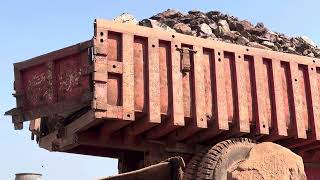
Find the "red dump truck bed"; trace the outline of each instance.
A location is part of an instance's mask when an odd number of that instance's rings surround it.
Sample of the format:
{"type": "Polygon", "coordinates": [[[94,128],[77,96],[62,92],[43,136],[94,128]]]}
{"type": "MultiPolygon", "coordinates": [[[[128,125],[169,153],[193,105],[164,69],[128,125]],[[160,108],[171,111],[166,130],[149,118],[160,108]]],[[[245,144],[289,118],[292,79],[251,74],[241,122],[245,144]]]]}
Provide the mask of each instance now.
{"type": "Polygon", "coordinates": [[[158,142],[178,151],[191,153],[195,144],[212,144],[231,137],[248,136],[258,141],[273,141],[291,149],[303,156],[305,162],[319,162],[320,116],[320,73],[320,59],[311,58],[210,40],[133,25],[116,23],[103,20],[96,20],[93,39],[70,47],[15,64],[15,95],[18,107],[6,113],[13,115],[13,121],[19,130],[23,121],[31,121],[30,130],[36,135],[41,147],[51,150],[111,157],[119,157],[119,152],[134,151],[141,152],[150,147],[150,143],[158,142]]]}

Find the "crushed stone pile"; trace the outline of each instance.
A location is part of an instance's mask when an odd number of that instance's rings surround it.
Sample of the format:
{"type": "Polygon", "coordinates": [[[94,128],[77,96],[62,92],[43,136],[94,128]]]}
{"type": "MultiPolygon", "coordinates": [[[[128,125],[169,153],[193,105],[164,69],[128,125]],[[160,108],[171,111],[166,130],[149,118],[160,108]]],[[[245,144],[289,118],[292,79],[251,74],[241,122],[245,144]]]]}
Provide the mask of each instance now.
{"type": "Polygon", "coordinates": [[[242,20],[236,17],[227,15],[217,11],[210,11],[206,13],[195,10],[189,11],[188,14],[184,14],[178,11],[172,9],[168,9],[149,18],[138,21],[131,15],[126,13],[122,14],[113,20],[124,23],[132,23],[147,27],[162,29],[171,32],[176,32],[193,36],[232,43],[253,47],[300,55],[320,58],[320,50],[316,44],[316,43],[306,36],[296,37],[289,37],[281,33],[274,32],[270,30],[262,23],[258,23],[254,25],[250,22],[246,20],[242,20]]]}

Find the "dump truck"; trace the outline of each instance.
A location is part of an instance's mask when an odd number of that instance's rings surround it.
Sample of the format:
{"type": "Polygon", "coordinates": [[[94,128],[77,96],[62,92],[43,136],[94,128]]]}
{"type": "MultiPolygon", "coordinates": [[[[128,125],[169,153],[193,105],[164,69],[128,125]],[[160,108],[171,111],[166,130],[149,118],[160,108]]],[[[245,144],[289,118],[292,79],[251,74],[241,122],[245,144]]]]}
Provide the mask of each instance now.
{"type": "Polygon", "coordinates": [[[206,39],[129,24],[125,24],[99,19],[94,21],[94,37],[87,41],[27,60],[14,64],[14,88],[17,107],[5,113],[11,115],[15,129],[22,129],[24,121],[30,121],[29,128],[33,138],[37,141],[40,147],[52,151],[107,157],[119,159],[119,173],[126,173],[156,164],[172,157],[181,157],[186,164],[183,179],[224,179],[227,172],[220,167],[228,168],[228,164],[242,160],[253,145],[260,142],[274,142],[292,150],[303,158],[308,179],[320,177],[319,169],[320,161],[320,93],[320,59],[283,53],[206,39]]]}

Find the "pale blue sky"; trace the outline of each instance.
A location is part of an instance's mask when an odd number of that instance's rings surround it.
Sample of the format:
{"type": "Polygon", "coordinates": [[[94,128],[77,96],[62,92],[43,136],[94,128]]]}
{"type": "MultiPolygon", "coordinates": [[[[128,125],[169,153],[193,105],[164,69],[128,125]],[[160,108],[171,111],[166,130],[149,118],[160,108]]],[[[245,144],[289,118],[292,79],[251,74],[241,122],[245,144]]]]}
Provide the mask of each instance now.
{"type": "MultiPolygon", "coordinates": [[[[77,0],[70,0],[66,1],[60,0],[53,1],[33,0],[24,1],[20,0],[0,1],[0,81],[1,85],[0,104],[0,114],[15,106],[15,99],[11,96],[13,80],[13,68],[12,63],[26,59],[54,50],[86,40],[92,37],[93,31],[92,24],[95,18],[103,18],[110,19],[124,12],[129,12],[139,19],[147,17],[172,7],[183,12],[194,9],[205,11],[218,10],[254,22],[264,22],[266,26],[275,31],[284,33],[292,36],[299,35],[307,35],[320,45],[319,0],[270,0],[266,1],[240,0],[209,0],[175,1],[169,0],[155,1],[130,0],[104,1],[93,0],[89,1],[77,0]]],[[[44,180],[70,179],[85,180],[115,174],[117,170],[117,161],[112,159],[60,153],[52,153],[39,148],[36,143],[30,140],[30,134],[27,129],[20,131],[14,131],[9,117],[2,116],[0,120],[0,180],[14,180],[14,174],[20,172],[33,172],[42,173],[44,180]]]]}

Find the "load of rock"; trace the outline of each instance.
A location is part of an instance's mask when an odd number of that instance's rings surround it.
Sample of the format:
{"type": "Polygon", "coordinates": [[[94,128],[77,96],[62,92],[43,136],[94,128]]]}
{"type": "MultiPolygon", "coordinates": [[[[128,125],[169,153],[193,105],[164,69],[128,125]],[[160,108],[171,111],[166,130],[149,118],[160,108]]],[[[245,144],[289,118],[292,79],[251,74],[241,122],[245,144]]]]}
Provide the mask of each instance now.
{"type": "MultiPolygon", "coordinates": [[[[206,13],[195,10],[189,11],[188,14],[184,14],[178,11],[172,9],[168,9],[147,19],[144,19],[138,22],[139,25],[154,28],[160,28],[172,32],[176,32],[199,37],[243,45],[259,48],[307,56],[320,58],[320,50],[316,44],[309,38],[305,36],[299,37],[289,37],[283,34],[271,31],[262,23],[258,23],[255,25],[246,20],[241,20],[236,17],[227,15],[217,11],[210,11],[206,13]]],[[[124,13],[114,20],[127,23],[130,22],[136,24],[137,20],[132,16],[126,13],[124,13]]]]}

